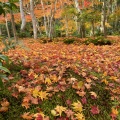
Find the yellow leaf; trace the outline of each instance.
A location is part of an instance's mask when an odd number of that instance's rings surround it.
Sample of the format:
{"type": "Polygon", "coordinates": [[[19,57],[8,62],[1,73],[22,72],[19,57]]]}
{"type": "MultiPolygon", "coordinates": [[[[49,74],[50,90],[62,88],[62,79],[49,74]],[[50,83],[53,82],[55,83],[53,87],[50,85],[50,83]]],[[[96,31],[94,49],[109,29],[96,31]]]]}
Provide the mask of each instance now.
{"type": "Polygon", "coordinates": [[[101,81],[103,82],[107,85],[108,85],[108,81],[105,79],[101,81]]]}
{"type": "Polygon", "coordinates": [[[112,108],[112,113],[116,115],[118,115],[118,110],[114,108],[112,108]]]}
{"type": "Polygon", "coordinates": [[[35,97],[35,98],[39,96],[39,90],[35,89],[33,91],[33,97],[35,97]]]}
{"type": "Polygon", "coordinates": [[[78,87],[79,89],[83,87],[83,82],[81,81],[78,82],[78,87]]]}
{"type": "Polygon", "coordinates": [[[61,117],[62,111],[63,113],[66,109],[66,107],[61,106],[57,105],[55,109],[57,111],[55,112],[59,112],[58,113],[61,117]]]}
{"type": "Polygon", "coordinates": [[[51,82],[50,78],[46,78],[45,81],[46,84],[51,85],[52,82],[51,82]]]}
{"type": "Polygon", "coordinates": [[[97,98],[97,94],[95,92],[91,91],[90,94],[96,98],[97,98]]]}
{"type": "Polygon", "coordinates": [[[47,99],[47,95],[50,94],[45,91],[40,91],[38,96],[40,97],[43,102],[43,99],[47,99]]]}
{"type": "Polygon", "coordinates": [[[78,112],[82,112],[83,109],[81,108],[83,107],[80,101],[76,101],[78,102],[74,102],[73,105],[72,103],[74,111],[78,112]]]}
{"type": "Polygon", "coordinates": [[[81,113],[76,113],[75,115],[77,119],[78,120],[85,120],[85,118],[83,114],[81,113]]]}

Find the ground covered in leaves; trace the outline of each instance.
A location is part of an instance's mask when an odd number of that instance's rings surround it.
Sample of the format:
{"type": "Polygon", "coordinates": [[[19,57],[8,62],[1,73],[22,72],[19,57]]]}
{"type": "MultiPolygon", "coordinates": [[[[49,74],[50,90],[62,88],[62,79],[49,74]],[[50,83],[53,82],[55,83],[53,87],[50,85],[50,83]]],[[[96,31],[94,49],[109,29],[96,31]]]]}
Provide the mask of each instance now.
{"type": "Polygon", "coordinates": [[[92,44],[88,45],[77,45],[73,44],[67,45],[62,42],[54,42],[42,44],[38,41],[32,40],[26,40],[20,42],[23,43],[15,49],[10,50],[4,54],[8,55],[10,59],[10,63],[7,66],[11,72],[8,81],[4,80],[4,89],[0,89],[0,120],[20,120],[24,119],[29,120],[92,120],[120,120],[120,42],[109,46],[96,46],[92,44]]]}

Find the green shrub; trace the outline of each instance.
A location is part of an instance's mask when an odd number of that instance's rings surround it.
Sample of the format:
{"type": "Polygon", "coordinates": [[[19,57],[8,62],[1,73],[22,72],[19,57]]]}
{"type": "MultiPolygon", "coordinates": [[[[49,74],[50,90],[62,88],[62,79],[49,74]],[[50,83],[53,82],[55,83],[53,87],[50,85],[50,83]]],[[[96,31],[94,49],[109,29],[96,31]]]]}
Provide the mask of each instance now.
{"type": "Polygon", "coordinates": [[[22,32],[18,33],[18,35],[19,38],[23,38],[30,37],[31,36],[29,32],[22,32]]]}
{"type": "Polygon", "coordinates": [[[0,87],[3,87],[3,82],[2,81],[3,77],[5,79],[7,79],[6,74],[6,73],[10,73],[10,72],[5,66],[4,68],[3,62],[9,63],[8,62],[8,57],[4,55],[0,54],[0,87]]]}
{"type": "Polygon", "coordinates": [[[11,39],[3,39],[2,42],[4,45],[5,46],[3,50],[5,52],[9,50],[10,49],[15,49],[15,48],[17,44],[14,39],[10,38],[11,39]]]}
{"type": "Polygon", "coordinates": [[[66,44],[70,44],[74,43],[75,40],[71,38],[67,38],[69,39],[64,39],[63,43],[64,42],[66,44]]]}
{"type": "Polygon", "coordinates": [[[95,38],[89,38],[83,42],[87,45],[88,45],[92,43],[92,44],[97,45],[111,45],[113,43],[111,41],[103,37],[99,37],[95,38]]]}

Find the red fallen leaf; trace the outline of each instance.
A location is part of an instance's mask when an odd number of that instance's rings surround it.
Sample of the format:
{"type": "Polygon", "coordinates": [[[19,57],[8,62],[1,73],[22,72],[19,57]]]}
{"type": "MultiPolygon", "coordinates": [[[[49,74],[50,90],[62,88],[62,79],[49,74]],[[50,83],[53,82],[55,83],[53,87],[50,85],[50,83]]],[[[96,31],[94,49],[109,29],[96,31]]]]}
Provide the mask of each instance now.
{"type": "Polygon", "coordinates": [[[81,100],[82,104],[87,104],[87,100],[86,97],[83,97],[81,100]]]}
{"type": "Polygon", "coordinates": [[[31,97],[31,103],[34,104],[38,104],[38,99],[36,98],[31,97]]]}
{"type": "Polygon", "coordinates": [[[99,114],[100,112],[99,108],[97,107],[99,106],[91,106],[91,110],[90,110],[92,114],[99,114]]]}
{"type": "Polygon", "coordinates": [[[35,120],[43,120],[43,119],[42,115],[38,114],[35,120]]]}
{"type": "Polygon", "coordinates": [[[69,109],[65,111],[66,115],[68,118],[73,116],[74,114],[75,113],[71,110],[69,109]]]}
{"type": "Polygon", "coordinates": [[[69,98],[67,101],[66,99],[66,104],[69,105],[71,105],[72,102],[69,98]]]}

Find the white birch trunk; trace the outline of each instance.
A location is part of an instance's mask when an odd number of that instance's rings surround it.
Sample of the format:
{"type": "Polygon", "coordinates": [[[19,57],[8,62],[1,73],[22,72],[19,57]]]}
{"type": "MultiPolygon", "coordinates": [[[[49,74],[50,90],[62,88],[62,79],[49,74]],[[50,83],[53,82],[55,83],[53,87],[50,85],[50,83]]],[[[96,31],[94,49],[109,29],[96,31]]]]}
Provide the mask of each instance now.
{"type": "Polygon", "coordinates": [[[32,21],[33,29],[34,39],[37,39],[37,25],[36,18],[34,12],[34,7],[33,0],[30,0],[30,13],[32,21]]]}
{"type": "Polygon", "coordinates": [[[21,30],[22,32],[25,28],[26,24],[25,14],[23,8],[23,0],[19,0],[20,6],[20,11],[22,24],[21,25],[21,30]]]}

